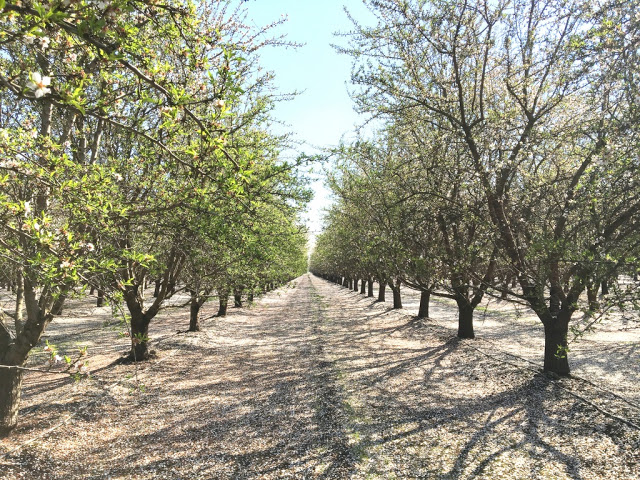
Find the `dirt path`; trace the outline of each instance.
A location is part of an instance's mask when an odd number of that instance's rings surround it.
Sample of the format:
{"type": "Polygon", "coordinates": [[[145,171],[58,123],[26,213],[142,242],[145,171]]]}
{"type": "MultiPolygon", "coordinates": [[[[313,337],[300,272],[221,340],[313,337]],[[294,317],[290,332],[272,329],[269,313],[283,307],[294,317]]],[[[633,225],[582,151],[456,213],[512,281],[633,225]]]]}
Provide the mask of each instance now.
{"type": "MultiPolygon", "coordinates": [[[[110,363],[126,346],[126,340],[118,340],[114,330],[87,328],[91,335],[78,343],[89,342],[93,380],[79,384],[34,373],[26,378],[21,425],[10,439],[0,442],[0,478],[51,479],[250,479],[315,478],[319,479],[474,478],[634,479],[640,477],[640,432],[613,417],[640,423],[640,410],[589,386],[572,380],[553,382],[493,351],[489,357],[482,341],[459,342],[442,326],[421,323],[359,295],[310,276],[303,276],[291,287],[267,294],[250,309],[231,309],[228,317],[206,321],[204,331],[197,334],[174,333],[188,323],[186,311],[161,317],[151,328],[159,357],[138,367],[110,363]],[[38,438],[46,428],[67,422],[38,438]],[[28,441],[33,443],[3,456],[28,441]]],[[[62,345],[75,318],[69,317],[52,326],[51,338],[62,345]]],[[[215,306],[207,304],[203,315],[210,315],[215,306]]]]}

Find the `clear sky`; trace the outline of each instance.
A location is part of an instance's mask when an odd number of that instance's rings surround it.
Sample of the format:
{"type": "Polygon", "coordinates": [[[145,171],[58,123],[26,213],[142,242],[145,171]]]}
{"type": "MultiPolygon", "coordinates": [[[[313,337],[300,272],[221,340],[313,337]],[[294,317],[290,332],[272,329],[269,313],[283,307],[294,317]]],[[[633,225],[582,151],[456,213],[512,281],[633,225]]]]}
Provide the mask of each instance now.
{"type": "MultiPolygon", "coordinates": [[[[351,58],[337,53],[331,44],[346,45],[347,39],[334,36],[334,32],[349,32],[353,27],[343,8],[345,4],[355,19],[367,19],[370,15],[360,0],[250,0],[245,3],[249,18],[257,25],[266,25],[279,18],[283,13],[289,20],[276,31],[287,35],[287,40],[305,45],[295,49],[273,48],[263,50],[260,63],[267,69],[276,72],[275,84],[281,92],[301,91],[300,95],[291,101],[280,103],[276,108],[275,117],[289,125],[288,131],[294,132],[299,140],[307,144],[299,150],[313,154],[320,148],[338,145],[342,136],[348,139],[353,137],[354,127],[360,122],[347,91],[351,69],[351,58]]],[[[312,184],[316,196],[310,205],[307,223],[312,233],[318,233],[323,208],[327,206],[329,193],[322,185],[322,180],[317,180],[312,184]]]]}

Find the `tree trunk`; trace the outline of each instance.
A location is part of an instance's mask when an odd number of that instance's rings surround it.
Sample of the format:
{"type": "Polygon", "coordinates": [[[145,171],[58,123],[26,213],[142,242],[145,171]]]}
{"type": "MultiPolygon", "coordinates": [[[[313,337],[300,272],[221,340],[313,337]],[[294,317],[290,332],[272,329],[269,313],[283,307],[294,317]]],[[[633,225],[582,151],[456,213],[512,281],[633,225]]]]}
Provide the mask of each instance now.
{"type": "Polygon", "coordinates": [[[219,317],[225,317],[227,314],[227,308],[228,306],[229,294],[227,293],[223,294],[220,294],[219,301],[219,309],[217,315],[219,317]]]}
{"type": "Polygon", "coordinates": [[[104,290],[100,289],[98,289],[97,294],[96,306],[99,307],[105,306],[104,305],[104,290]]]}
{"type": "Polygon", "coordinates": [[[429,306],[431,291],[429,290],[422,290],[421,293],[420,303],[419,307],[418,318],[429,318],[429,306]]]}
{"type": "Polygon", "coordinates": [[[348,287],[349,285],[349,281],[347,277],[344,277],[344,279],[342,285],[344,287],[348,287]]]}
{"type": "Polygon", "coordinates": [[[597,294],[599,287],[598,283],[594,285],[589,285],[587,288],[588,308],[590,312],[595,312],[600,310],[600,304],[597,298],[597,294]]]}
{"type": "Polygon", "coordinates": [[[567,349],[567,344],[568,322],[564,322],[554,319],[551,324],[545,324],[545,341],[544,372],[551,372],[564,376],[568,375],[570,371],[568,362],[567,349]]]}
{"type": "Polygon", "coordinates": [[[383,281],[379,282],[378,302],[384,302],[385,300],[385,292],[386,286],[385,282],[381,282],[383,281]]]}
{"type": "Polygon", "coordinates": [[[360,290],[360,294],[365,294],[366,292],[366,283],[365,279],[362,279],[361,281],[360,290]]]}
{"type": "Polygon", "coordinates": [[[57,297],[57,298],[54,303],[51,310],[51,314],[54,315],[61,315],[63,311],[64,302],[66,301],[67,295],[63,294],[62,294],[57,297]]]}
{"type": "Polygon", "coordinates": [[[458,337],[464,339],[471,339],[475,338],[473,323],[474,308],[469,303],[466,298],[456,300],[458,307],[458,337]]]}
{"type": "Polygon", "coordinates": [[[18,336],[22,330],[23,322],[24,296],[24,285],[23,270],[21,265],[17,270],[16,281],[17,287],[16,294],[15,317],[15,328],[16,336],[18,336]]]}
{"type": "Polygon", "coordinates": [[[402,305],[401,296],[400,286],[394,286],[390,285],[393,293],[393,308],[396,309],[402,309],[402,305]]]}
{"type": "Polygon", "coordinates": [[[149,359],[148,343],[149,339],[148,334],[149,321],[144,314],[135,314],[130,311],[131,317],[131,348],[128,360],[136,362],[149,359]]]}
{"type": "Polygon", "coordinates": [[[199,322],[199,312],[202,304],[201,304],[197,295],[193,294],[191,297],[190,310],[190,323],[188,331],[193,332],[197,332],[201,330],[199,322]]]}
{"type": "Polygon", "coordinates": [[[369,279],[367,283],[367,297],[374,297],[373,285],[374,283],[373,279],[369,279]]]}
{"type": "Polygon", "coordinates": [[[250,291],[247,299],[250,304],[254,302],[254,295],[253,291],[250,291]]]}
{"type": "Polygon", "coordinates": [[[560,296],[558,291],[556,287],[551,287],[550,290],[549,309],[552,315],[557,315],[560,310],[560,296]]]}
{"type": "Polygon", "coordinates": [[[353,286],[353,290],[356,292],[358,292],[358,279],[356,279],[358,278],[354,279],[353,286]]]}
{"type": "Polygon", "coordinates": [[[242,306],[242,296],[240,291],[235,291],[234,294],[234,307],[239,308],[243,307],[242,306]]]}
{"type": "Polygon", "coordinates": [[[603,279],[601,283],[601,294],[604,295],[608,295],[609,293],[609,284],[607,279],[603,279]]]}
{"type": "Polygon", "coordinates": [[[0,439],[8,436],[11,430],[17,425],[21,393],[21,387],[23,375],[22,371],[15,368],[0,368],[0,439]]]}
{"type": "Polygon", "coordinates": [[[161,279],[157,279],[155,282],[154,292],[153,297],[158,297],[159,293],[160,293],[161,283],[161,279]]]}

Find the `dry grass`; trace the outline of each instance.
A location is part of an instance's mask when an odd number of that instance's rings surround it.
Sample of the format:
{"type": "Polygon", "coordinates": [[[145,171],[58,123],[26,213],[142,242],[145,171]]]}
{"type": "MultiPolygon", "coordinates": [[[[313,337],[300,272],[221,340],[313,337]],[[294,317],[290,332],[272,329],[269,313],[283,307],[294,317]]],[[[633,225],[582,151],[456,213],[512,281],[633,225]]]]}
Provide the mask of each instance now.
{"type": "MultiPolygon", "coordinates": [[[[28,372],[25,382],[21,424],[12,437],[0,442],[0,456],[18,448],[0,459],[0,478],[51,479],[181,479],[380,478],[489,479],[508,478],[636,479],[640,477],[640,431],[619,420],[640,424],[640,408],[632,406],[640,388],[632,375],[615,396],[607,379],[581,370],[596,386],[578,379],[552,380],[535,372],[533,345],[515,346],[523,334],[511,334],[509,345],[496,350],[501,321],[496,313],[495,336],[486,324],[478,324],[479,341],[458,341],[448,326],[450,311],[444,303],[431,312],[436,321],[417,321],[406,311],[388,311],[388,306],[312,277],[301,277],[294,288],[285,288],[261,298],[252,309],[231,309],[228,318],[206,320],[204,331],[196,334],[175,333],[188,325],[188,314],[182,310],[163,316],[151,325],[157,358],[136,367],[112,362],[128,348],[114,329],[101,327],[110,318],[107,309],[90,310],[80,302],[50,328],[51,341],[66,348],[89,343],[92,379],[77,384],[67,378],[28,372]],[[43,435],[46,430],[70,417],[74,417],[43,435]]],[[[216,309],[207,303],[203,316],[210,316],[216,309]]],[[[591,350],[600,370],[605,362],[591,350]]],[[[44,359],[35,355],[34,365],[44,359]]]]}

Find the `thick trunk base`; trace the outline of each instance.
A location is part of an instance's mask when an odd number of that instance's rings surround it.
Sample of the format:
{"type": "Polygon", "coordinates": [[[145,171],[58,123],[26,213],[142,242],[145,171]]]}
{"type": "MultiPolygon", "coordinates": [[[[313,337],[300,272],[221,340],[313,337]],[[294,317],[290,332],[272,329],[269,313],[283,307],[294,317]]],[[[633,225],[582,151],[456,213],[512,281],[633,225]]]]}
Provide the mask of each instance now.
{"type": "Polygon", "coordinates": [[[199,316],[200,306],[197,301],[193,300],[190,307],[190,319],[189,332],[197,332],[201,330],[199,320],[199,316]]]}
{"type": "Polygon", "coordinates": [[[569,375],[570,371],[568,360],[567,335],[567,329],[560,326],[545,326],[545,345],[544,372],[551,372],[563,376],[569,375]]]}
{"type": "Polygon", "coordinates": [[[2,368],[0,371],[0,438],[6,437],[16,426],[18,422],[18,417],[21,392],[21,388],[23,375],[21,370],[13,369],[8,369],[2,368]]]}
{"type": "Polygon", "coordinates": [[[474,329],[473,324],[473,315],[474,311],[473,307],[466,302],[458,304],[459,315],[458,322],[458,332],[457,336],[462,339],[474,339],[475,337],[474,329]]]}
{"type": "Polygon", "coordinates": [[[131,348],[128,358],[129,361],[136,362],[148,360],[149,358],[148,341],[137,341],[133,340],[131,348]]]}
{"type": "Polygon", "coordinates": [[[419,309],[418,314],[418,318],[429,318],[429,307],[430,297],[431,291],[422,291],[421,294],[419,309]]]}
{"type": "Polygon", "coordinates": [[[385,283],[381,282],[379,284],[378,300],[376,301],[381,302],[385,302],[385,291],[386,287],[385,283]]]}
{"type": "Polygon", "coordinates": [[[367,283],[367,297],[374,297],[373,283],[374,283],[372,279],[369,279],[367,283]]]}

